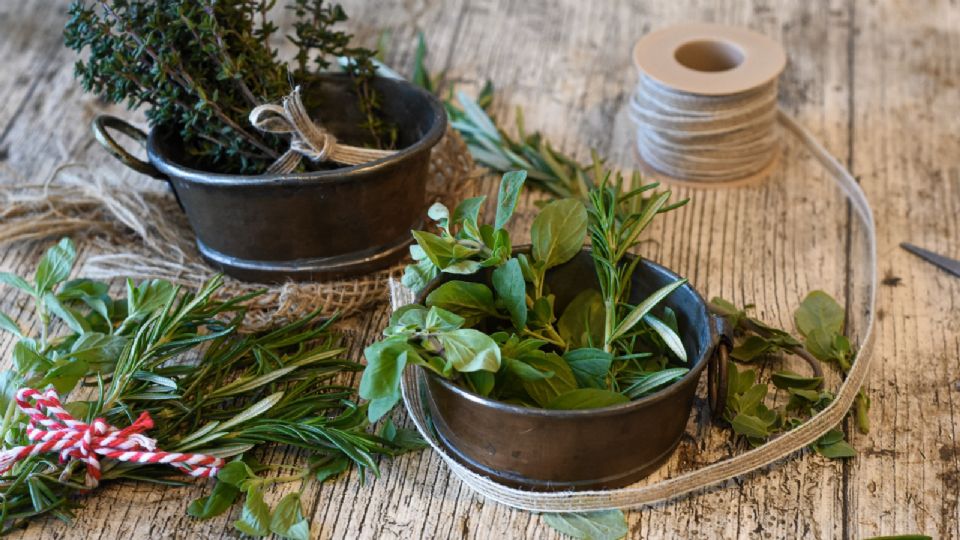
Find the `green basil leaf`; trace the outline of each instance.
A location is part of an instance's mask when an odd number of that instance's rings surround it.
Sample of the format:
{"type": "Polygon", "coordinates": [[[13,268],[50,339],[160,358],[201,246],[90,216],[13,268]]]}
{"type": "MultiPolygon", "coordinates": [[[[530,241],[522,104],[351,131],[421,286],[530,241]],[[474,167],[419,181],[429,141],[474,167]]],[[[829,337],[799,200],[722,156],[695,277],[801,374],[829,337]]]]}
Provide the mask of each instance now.
{"type": "Polygon", "coordinates": [[[412,231],[413,236],[430,261],[441,270],[448,266],[454,258],[454,251],[455,241],[451,239],[445,239],[431,233],[424,231],[412,231]]]}
{"type": "Polygon", "coordinates": [[[603,389],[607,387],[606,378],[613,360],[612,354],[596,348],[582,348],[569,351],[562,356],[568,364],[580,388],[588,388],[603,389]]]}
{"type": "Polygon", "coordinates": [[[531,235],[532,253],[534,260],[541,264],[544,270],[565,263],[582,250],[586,234],[588,221],[586,210],[582,202],[576,199],[563,199],[552,202],[545,206],[535,218],[531,228],[531,235]]]}
{"type": "Polygon", "coordinates": [[[76,255],[75,247],[69,238],[63,238],[55,245],[48,249],[38,264],[35,275],[36,291],[42,293],[52,290],[55,285],[67,279],[73,266],[76,255]]]}
{"type": "Polygon", "coordinates": [[[629,402],[629,398],[620,393],[604,389],[592,388],[579,388],[560,395],[555,398],[546,405],[546,409],[565,410],[572,410],[600,408],[629,402]]]}
{"type": "Polygon", "coordinates": [[[284,538],[296,540],[309,540],[309,527],[305,528],[299,524],[306,523],[302,512],[299,492],[293,492],[284,496],[277,505],[271,518],[269,527],[270,531],[284,538]]]}
{"type": "Polygon", "coordinates": [[[586,289],[578,294],[566,307],[560,317],[557,324],[557,331],[564,340],[569,348],[573,349],[598,346],[602,345],[605,316],[605,310],[600,292],[595,289],[586,289]]]}
{"type": "Polygon", "coordinates": [[[818,388],[823,381],[822,377],[805,377],[790,371],[782,371],[772,374],[772,382],[779,388],[784,389],[793,389],[812,390],[818,388]]]}
{"type": "Polygon", "coordinates": [[[495,374],[489,371],[474,371],[472,372],[464,373],[464,377],[469,381],[469,383],[476,393],[484,397],[488,397],[494,388],[495,382],[495,374]]]}
{"type": "Polygon", "coordinates": [[[517,330],[525,328],[527,318],[526,285],[518,259],[512,258],[492,272],[492,283],[500,299],[511,316],[511,321],[517,330]]]}
{"type": "Polygon", "coordinates": [[[390,335],[422,329],[427,327],[426,318],[428,309],[418,304],[409,304],[399,308],[392,313],[387,328],[384,333],[390,335]]]}
{"type": "Polygon", "coordinates": [[[495,372],[499,370],[501,362],[501,356],[500,349],[492,339],[484,333],[474,329],[458,329],[452,331],[436,333],[436,336],[443,348],[443,356],[454,369],[460,372],[469,372],[481,370],[495,372]]]}
{"type": "Polygon", "coordinates": [[[265,504],[260,488],[256,486],[252,486],[247,489],[247,494],[240,519],[234,522],[234,527],[244,534],[257,537],[262,537],[267,536],[270,532],[271,513],[269,507],[265,504]]]}
{"type": "Polygon", "coordinates": [[[502,229],[511,217],[517,204],[519,193],[527,176],[527,171],[523,170],[509,171],[502,176],[498,194],[496,214],[494,227],[497,229],[502,229]]]}
{"type": "Polygon", "coordinates": [[[541,407],[545,407],[558,396],[576,389],[577,385],[573,372],[565,360],[554,353],[545,353],[541,351],[535,351],[521,358],[524,362],[541,372],[553,372],[553,376],[545,379],[527,381],[523,381],[523,387],[532,399],[541,407]]]}
{"type": "Polygon", "coordinates": [[[623,318],[614,331],[612,335],[612,339],[616,339],[622,336],[631,329],[658,304],[672,292],[687,282],[685,279],[680,279],[661,288],[653,293],[637,305],[623,318]]]}
{"type": "Polygon", "coordinates": [[[624,538],[629,531],[624,514],[619,510],[580,513],[544,514],[544,521],[550,526],[562,533],[579,540],[618,540],[624,538]]]}
{"type": "MultiPolygon", "coordinates": [[[[431,259],[426,257],[416,263],[406,266],[401,282],[403,286],[414,292],[418,292],[424,289],[430,281],[436,278],[439,273],[439,269],[431,259]]],[[[411,250],[414,248],[419,246],[411,246],[411,250]]]]}
{"type": "Polygon", "coordinates": [[[476,324],[486,317],[496,315],[497,312],[492,291],[485,284],[455,280],[445,283],[433,290],[426,298],[426,306],[431,307],[438,307],[452,312],[466,320],[465,325],[471,326],[476,324]]]}
{"type": "Polygon", "coordinates": [[[833,334],[842,333],[845,315],[842,307],[829,295],[823,291],[817,290],[808,294],[801,303],[794,315],[795,323],[799,332],[805,336],[808,336],[815,331],[820,331],[827,334],[833,334]]]}
{"type": "Polygon", "coordinates": [[[233,505],[240,493],[240,489],[233,485],[218,480],[209,496],[199,498],[192,501],[187,508],[188,515],[203,520],[212,518],[223,513],[233,505]]]}

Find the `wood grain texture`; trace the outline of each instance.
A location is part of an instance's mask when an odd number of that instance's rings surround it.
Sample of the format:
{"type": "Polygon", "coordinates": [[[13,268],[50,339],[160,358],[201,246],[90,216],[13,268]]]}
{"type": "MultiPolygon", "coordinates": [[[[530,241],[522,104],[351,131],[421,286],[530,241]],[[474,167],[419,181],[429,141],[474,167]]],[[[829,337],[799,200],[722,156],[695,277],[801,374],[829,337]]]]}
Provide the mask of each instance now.
{"type": "MultiPolygon", "coordinates": [[[[781,102],[859,176],[878,216],[881,273],[903,280],[881,288],[874,370],[870,379],[873,431],[864,437],[847,429],[861,456],[840,464],[803,452],[769,468],[687,498],[627,513],[632,537],[857,538],[918,531],[941,538],[960,538],[960,452],[957,429],[960,411],[960,281],[897,249],[902,240],[960,257],[960,32],[960,7],[954,2],[826,0],[822,2],[677,0],[673,2],[504,0],[394,0],[378,2],[349,1],[344,3],[359,40],[372,46],[386,30],[388,64],[409,73],[418,30],[426,33],[430,66],[470,93],[489,78],[498,86],[494,114],[512,127],[514,106],[523,106],[528,129],[540,129],[563,150],[586,158],[591,147],[626,169],[634,165],[633,140],[625,105],[635,79],[629,52],[634,41],[648,30],[681,21],[699,20],[749,26],[783,42],[791,59],[781,82],[781,102]]],[[[859,232],[839,191],[797,144],[786,140],[781,167],[766,184],[733,190],[675,190],[693,203],[654,224],[642,253],[688,277],[704,295],[755,303],[762,319],[790,328],[792,311],[807,292],[818,287],[848,302],[854,335],[863,323],[859,232]]],[[[137,118],[82,94],[72,79],[73,54],[61,47],[66,1],[0,2],[0,189],[16,189],[17,182],[46,180],[64,162],[83,162],[99,175],[120,175],[132,182],[146,181],[124,170],[94,144],[87,127],[93,114],[107,110],[137,118]]],[[[422,452],[383,462],[383,477],[362,483],[352,474],[322,485],[307,484],[303,497],[315,537],[325,538],[558,538],[536,515],[482,501],[449,475],[436,455],[422,452]]],[[[236,536],[230,525],[240,511],[202,523],[184,515],[185,502],[205,492],[205,486],[170,488],[128,483],[106,486],[87,498],[73,525],[42,519],[23,531],[22,538],[58,538],[71,534],[92,538],[214,538],[236,536]]],[[[677,455],[653,478],[668,477],[741,451],[727,431],[711,425],[701,400],[677,455]]],[[[388,314],[385,306],[351,320],[346,327],[353,357],[379,334],[388,314]]],[[[31,270],[44,246],[34,243],[0,250],[0,270],[31,270]]],[[[540,195],[527,192],[513,230],[522,241],[540,195]]],[[[25,321],[24,304],[10,290],[0,288],[0,310],[25,321]]],[[[274,448],[263,459],[292,463],[303,456],[274,448]]],[[[12,342],[0,337],[0,355],[6,362],[12,342]]],[[[267,494],[275,502],[289,486],[267,494]]],[[[279,13],[282,26],[290,14],[279,13]]]]}

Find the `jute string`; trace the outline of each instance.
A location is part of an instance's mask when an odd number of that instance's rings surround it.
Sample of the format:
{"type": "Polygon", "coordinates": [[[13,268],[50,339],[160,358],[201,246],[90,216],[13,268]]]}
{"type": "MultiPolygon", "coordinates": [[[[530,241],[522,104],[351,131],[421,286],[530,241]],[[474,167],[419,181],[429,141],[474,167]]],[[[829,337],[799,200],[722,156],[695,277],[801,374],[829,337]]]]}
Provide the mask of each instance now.
{"type": "Polygon", "coordinates": [[[394,151],[357,147],[339,143],[333,134],[314,122],[309,115],[301,100],[301,90],[298,85],[290,95],[283,97],[282,105],[272,104],[264,104],[253,109],[249,115],[249,120],[252,125],[263,132],[278,134],[291,134],[290,148],[268,167],[267,174],[285,174],[294,171],[300,164],[304,157],[315,162],[332,161],[347,165],[358,165],[386,157],[395,153],[394,151]]]}
{"type": "MultiPolygon", "coordinates": [[[[851,368],[830,405],[798,427],[761,446],[740,454],[659,482],[647,483],[642,482],[626,488],[609,490],[552,492],[548,493],[527,491],[506,486],[466,468],[444,450],[432,429],[422,390],[424,385],[418,369],[408,368],[402,380],[403,400],[415,426],[456,476],[474,491],[494,501],[520,509],[545,512],[576,512],[633,508],[675,498],[759,469],[806,447],[839,424],[846,415],[867,375],[870,363],[877,283],[876,264],[876,233],[872,212],[865,196],[853,177],[817,140],[788,114],[780,109],[776,118],[786,131],[796,137],[822,165],[846,196],[865,233],[865,254],[867,298],[867,316],[865,328],[851,368]]],[[[390,287],[394,308],[413,302],[413,295],[393,280],[390,287]]],[[[680,164],[684,171],[696,169],[699,164],[680,164]]],[[[763,154],[758,152],[758,161],[763,154]]]]}
{"type": "MultiPolygon", "coordinates": [[[[88,278],[109,280],[119,277],[129,277],[135,280],[161,278],[192,288],[216,272],[205,264],[195,246],[193,232],[169,188],[162,183],[134,175],[104,174],[82,164],[66,164],[57,168],[46,181],[38,182],[22,178],[7,167],[0,167],[0,247],[32,241],[50,241],[66,235],[85,239],[85,244],[78,274],[88,278]]],[[[253,300],[245,322],[250,330],[291,321],[320,307],[324,316],[338,312],[347,317],[389,298],[388,279],[401,277],[405,262],[390,268],[357,277],[315,282],[292,282],[274,285],[250,283],[226,278],[223,294],[236,295],[266,288],[266,293],[253,300]]],[[[429,201],[440,200],[449,205],[479,192],[482,173],[476,168],[463,141],[455,131],[450,130],[432,150],[427,188],[429,201]]]]}
{"type": "Polygon", "coordinates": [[[671,89],[641,72],[638,85],[630,101],[630,115],[637,125],[637,149],[641,159],[658,171],[672,177],[694,182],[721,182],[741,179],[760,172],[774,159],[777,146],[777,137],[774,129],[777,117],[777,79],[750,91],[728,95],[714,96],[692,94],[671,89]]]}

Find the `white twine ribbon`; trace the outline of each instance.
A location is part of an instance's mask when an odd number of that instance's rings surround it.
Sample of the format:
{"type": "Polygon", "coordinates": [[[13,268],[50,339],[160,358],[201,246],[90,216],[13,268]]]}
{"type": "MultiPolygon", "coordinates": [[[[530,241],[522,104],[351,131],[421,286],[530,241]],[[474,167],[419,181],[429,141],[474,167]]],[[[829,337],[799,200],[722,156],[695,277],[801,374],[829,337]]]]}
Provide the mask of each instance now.
{"type": "MultiPolygon", "coordinates": [[[[511,507],[537,512],[578,512],[634,508],[675,498],[759,469],[802,449],[815,442],[844,419],[867,375],[870,366],[877,284],[876,235],[874,218],[866,197],[854,178],[822,145],[789,114],[775,108],[776,119],[788,132],[793,134],[826,169],[847,198],[865,233],[867,274],[867,312],[866,327],[851,368],[831,404],[799,426],[760,446],[740,454],[666,480],[646,484],[642,481],[626,488],[607,490],[553,492],[534,492],[510,487],[467,469],[443,449],[431,426],[429,414],[421,395],[422,385],[417,369],[407,368],[402,379],[402,395],[408,412],[419,432],[442,458],[454,475],[482,496],[511,507]]],[[[391,296],[394,309],[413,301],[413,295],[398,283],[391,280],[391,296]]],[[[762,112],[740,115],[745,123],[762,116],[762,112]]],[[[765,155],[759,151],[754,154],[758,161],[765,155]]]]}
{"type": "Polygon", "coordinates": [[[393,155],[395,151],[357,147],[339,143],[334,135],[312,120],[301,100],[301,90],[298,85],[290,95],[283,97],[282,105],[272,104],[264,104],[253,109],[249,115],[249,122],[260,131],[276,134],[290,134],[291,138],[289,149],[267,168],[267,174],[283,174],[292,172],[298,167],[304,157],[315,162],[332,161],[347,165],[358,165],[393,155]]]}
{"type": "Polygon", "coordinates": [[[760,172],[774,159],[777,148],[777,137],[774,129],[777,119],[777,79],[745,92],[728,95],[702,95],[687,93],[668,87],[641,72],[636,90],[631,98],[629,113],[636,124],[637,150],[642,160],[658,171],[669,176],[693,182],[722,182],[742,179],[760,172]]]}

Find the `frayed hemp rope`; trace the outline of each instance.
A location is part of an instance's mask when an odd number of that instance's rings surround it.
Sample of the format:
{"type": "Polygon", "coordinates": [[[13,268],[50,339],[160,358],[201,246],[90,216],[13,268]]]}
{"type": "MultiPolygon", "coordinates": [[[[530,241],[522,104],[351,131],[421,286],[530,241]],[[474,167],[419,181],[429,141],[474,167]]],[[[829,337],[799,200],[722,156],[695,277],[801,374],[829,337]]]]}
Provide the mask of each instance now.
{"type": "MultiPolygon", "coordinates": [[[[551,492],[534,492],[510,487],[467,469],[443,449],[432,428],[428,410],[421,394],[423,386],[419,368],[408,367],[403,376],[401,388],[407,411],[418,430],[457,477],[473,490],[491,500],[520,509],[543,512],[578,512],[633,508],[673,499],[759,469],[808,446],[839,424],[846,415],[867,375],[870,365],[877,286],[876,235],[874,218],[867,199],[854,178],[814,137],[782,109],[778,114],[778,122],[797,138],[821,164],[845,194],[862,226],[866,237],[867,323],[851,367],[831,404],[801,425],[758,447],[737,455],[662,481],[650,483],[641,482],[625,488],[606,490],[551,492]]],[[[414,296],[397,282],[391,282],[391,298],[394,309],[412,302],[414,296]]]]}
{"type": "Polygon", "coordinates": [[[290,148],[266,169],[268,174],[283,174],[293,172],[300,164],[304,157],[315,162],[332,161],[347,165],[357,165],[390,156],[394,151],[357,147],[339,143],[334,135],[312,120],[302,102],[300,86],[296,86],[292,93],[282,99],[282,105],[266,104],[254,108],[249,115],[249,121],[255,128],[266,133],[291,135],[290,148]]]}
{"type": "MultiPolygon", "coordinates": [[[[131,175],[112,175],[96,173],[84,164],[60,165],[44,183],[32,183],[19,177],[8,167],[0,168],[0,247],[28,241],[50,240],[64,236],[84,237],[86,245],[78,274],[88,278],[110,280],[120,276],[136,280],[160,278],[188,287],[195,287],[210,277],[215,271],[204,263],[194,244],[194,234],[169,188],[160,182],[131,175]]],[[[297,319],[319,307],[325,316],[338,312],[347,317],[372,305],[385,302],[389,298],[388,280],[401,276],[404,262],[390,268],[357,277],[318,282],[291,282],[273,285],[251,283],[225,278],[223,293],[232,296],[263,289],[265,293],[252,301],[244,326],[248,329],[256,329],[297,319]]],[[[460,136],[449,129],[431,153],[427,188],[429,201],[440,200],[452,206],[461,199],[478,194],[481,176],[460,136]]]]}

